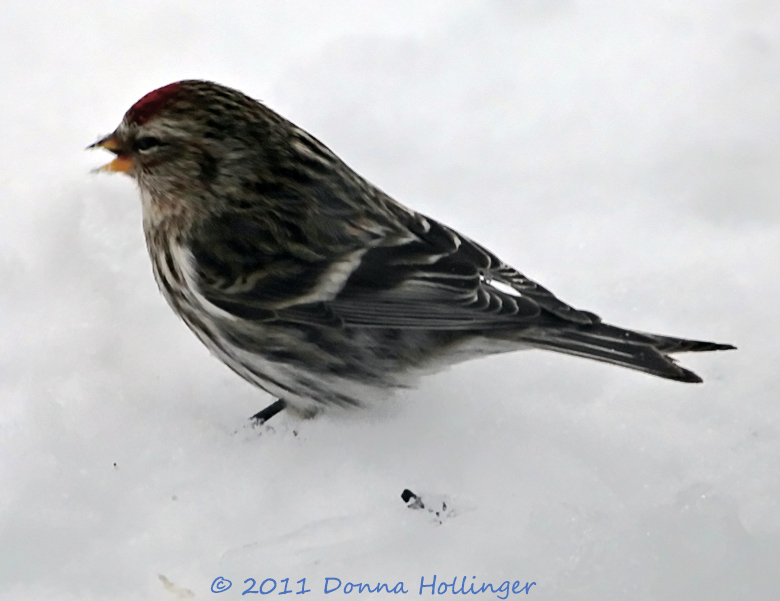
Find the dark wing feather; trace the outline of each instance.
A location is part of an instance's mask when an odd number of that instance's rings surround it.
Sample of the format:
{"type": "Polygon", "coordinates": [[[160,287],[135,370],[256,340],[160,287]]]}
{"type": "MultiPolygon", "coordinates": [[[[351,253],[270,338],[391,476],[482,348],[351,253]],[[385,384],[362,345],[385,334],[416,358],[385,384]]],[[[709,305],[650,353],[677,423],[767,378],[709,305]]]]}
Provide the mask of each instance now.
{"type": "Polygon", "coordinates": [[[471,242],[463,239],[437,222],[419,217],[415,227],[406,238],[385,240],[383,244],[367,251],[339,294],[329,304],[333,311],[343,319],[345,324],[366,327],[385,327],[439,329],[472,329],[512,327],[539,315],[541,309],[534,301],[519,295],[508,294],[490,285],[485,270],[485,257],[475,252],[471,242]]]}
{"type": "Polygon", "coordinates": [[[487,250],[435,221],[419,215],[405,212],[399,216],[406,221],[403,231],[390,231],[367,246],[361,239],[327,258],[304,245],[300,249],[280,242],[268,230],[233,217],[226,223],[215,223],[191,244],[197,272],[200,291],[209,302],[237,317],[252,320],[276,319],[332,326],[343,324],[347,326],[463,330],[493,328],[514,328],[531,321],[544,310],[577,325],[599,321],[594,315],[571,308],[546,290],[502,262],[487,250]],[[494,280],[513,288],[519,294],[512,294],[491,285],[494,280]]]}
{"type": "Polygon", "coordinates": [[[230,214],[210,219],[208,225],[195,232],[188,246],[193,257],[199,286],[206,299],[224,310],[243,318],[258,318],[255,312],[262,311],[269,317],[274,309],[317,288],[330,263],[321,255],[303,245],[280,244],[278,238],[283,237],[290,238],[284,232],[266,227],[262,221],[243,218],[238,214],[230,214]]]}

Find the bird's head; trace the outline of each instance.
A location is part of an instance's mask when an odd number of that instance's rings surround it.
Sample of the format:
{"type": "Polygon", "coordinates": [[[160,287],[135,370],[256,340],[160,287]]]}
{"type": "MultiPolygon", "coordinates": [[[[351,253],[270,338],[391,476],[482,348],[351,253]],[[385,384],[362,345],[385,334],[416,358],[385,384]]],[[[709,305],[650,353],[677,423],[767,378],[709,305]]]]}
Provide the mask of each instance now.
{"type": "Polygon", "coordinates": [[[100,168],[99,171],[123,173],[137,177],[144,172],[155,171],[159,166],[177,158],[186,142],[182,134],[192,127],[182,127],[184,124],[180,118],[172,118],[168,110],[180,93],[181,83],[173,83],[149,93],[137,102],[128,110],[119,126],[115,131],[92,144],[89,148],[102,148],[110,151],[117,155],[114,160],[100,168]]]}
{"type": "Polygon", "coordinates": [[[238,91],[208,81],[186,80],[167,85],[149,93],[132,105],[115,131],[92,144],[89,148],[101,148],[114,153],[117,157],[97,171],[125,173],[136,180],[150,209],[195,213],[217,209],[220,200],[247,188],[247,184],[272,171],[270,156],[279,145],[276,138],[285,129],[274,118],[281,119],[260,103],[238,91]]]}

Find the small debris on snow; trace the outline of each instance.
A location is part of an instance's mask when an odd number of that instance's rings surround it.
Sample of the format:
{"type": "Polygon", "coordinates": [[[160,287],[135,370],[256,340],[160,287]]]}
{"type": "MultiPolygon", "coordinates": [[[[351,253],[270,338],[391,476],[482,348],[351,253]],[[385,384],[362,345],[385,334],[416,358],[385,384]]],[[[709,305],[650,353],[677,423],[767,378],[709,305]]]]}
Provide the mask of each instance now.
{"type": "Polygon", "coordinates": [[[401,495],[402,500],[406,503],[408,508],[415,510],[425,510],[434,523],[442,524],[444,520],[451,518],[457,515],[449,498],[442,495],[430,495],[426,494],[424,498],[414,493],[408,489],[404,489],[401,495]]]}

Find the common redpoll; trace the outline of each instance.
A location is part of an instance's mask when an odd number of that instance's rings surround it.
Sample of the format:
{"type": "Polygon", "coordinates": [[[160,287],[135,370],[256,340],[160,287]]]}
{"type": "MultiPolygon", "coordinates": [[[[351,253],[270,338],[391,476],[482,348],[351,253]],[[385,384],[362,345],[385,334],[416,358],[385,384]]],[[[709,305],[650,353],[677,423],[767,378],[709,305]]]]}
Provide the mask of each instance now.
{"type": "Polygon", "coordinates": [[[280,399],[256,418],[263,420],[287,405],[307,414],[334,405],[350,407],[366,404],[390,390],[411,385],[417,376],[474,357],[532,347],[585,357],[684,382],[700,382],[698,375],[677,365],[668,355],[679,352],[723,350],[735,347],[626,330],[603,323],[595,314],[573,308],[465,236],[398,203],[354,172],[321,142],[260,103],[238,91],[211,82],[191,80],[170,84],[147,94],[128,110],[117,130],[93,144],[117,154],[103,170],[130,174],[140,187],[144,231],[156,281],[168,303],[212,353],[242,377],[280,399]]]}

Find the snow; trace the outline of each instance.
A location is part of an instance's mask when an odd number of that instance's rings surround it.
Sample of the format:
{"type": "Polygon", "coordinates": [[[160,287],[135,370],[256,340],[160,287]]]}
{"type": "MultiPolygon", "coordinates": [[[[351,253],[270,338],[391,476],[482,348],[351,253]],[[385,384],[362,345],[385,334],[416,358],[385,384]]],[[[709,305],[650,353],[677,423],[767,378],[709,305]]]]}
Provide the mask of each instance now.
{"type": "MultiPolygon", "coordinates": [[[[780,586],[780,418],[776,300],[780,294],[780,145],[780,7],[769,0],[616,1],[525,0],[396,2],[82,2],[11,2],[0,25],[2,218],[0,226],[0,600],[241,599],[245,579],[306,580],[307,599],[340,598],[345,589],[324,596],[325,577],[356,583],[404,582],[409,598],[418,598],[420,581],[535,582],[527,598],[557,600],[774,599],[780,586]],[[256,96],[316,136],[365,176],[398,199],[465,232],[573,304],[627,327],[736,344],[739,351],[680,357],[706,384],[685,385],[579,359],[532,351],[474,361],[433,377],[387,406],[300,422],[285,415],[266,429],[251,429],[245,419],[271,401],[216,361],[172,314],[155,288],[143,241],[138,196],[130,179],[89,173],[108,158],[81,149],[115,127],[127,107],[156,86],[191,77],[213,79],[256,96]],[[442,518],[406,508],[399,495],[406,488],[449,509],[442,518]],[[234,582],[223,594],[209,590],[219,575],[234,582]]],[[[397,598],[353,591],[350,598],[397,598]]]]}

